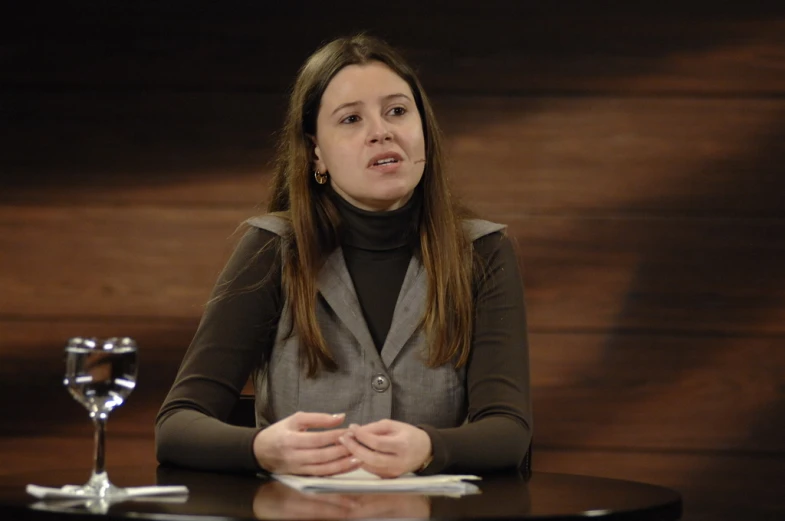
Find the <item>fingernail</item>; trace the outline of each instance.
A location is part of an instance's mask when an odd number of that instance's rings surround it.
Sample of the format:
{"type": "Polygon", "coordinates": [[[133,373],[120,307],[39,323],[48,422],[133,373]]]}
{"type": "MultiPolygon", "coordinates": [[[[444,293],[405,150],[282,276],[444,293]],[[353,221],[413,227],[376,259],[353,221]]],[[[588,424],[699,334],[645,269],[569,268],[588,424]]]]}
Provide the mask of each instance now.
{"type": "Polygon", "coordinates": [[[337,413],[330,415],[334,418],[343,417],[345,416],[345,413],[341,412],[343,413],[337,413]]]}
{"type": "Polygon", "coordinates": [[[349,426],[349,428],[353,429],[355,428],[359,428],[359,425],[355,423],[351,423],[349,426]]]}
{"type": "Polygon", "coordinates": [[[354,465],[356,465],[360,463],[360,460],[357,458],[352,458],[351,460],[350,458],[350,463],[354,465]]]}

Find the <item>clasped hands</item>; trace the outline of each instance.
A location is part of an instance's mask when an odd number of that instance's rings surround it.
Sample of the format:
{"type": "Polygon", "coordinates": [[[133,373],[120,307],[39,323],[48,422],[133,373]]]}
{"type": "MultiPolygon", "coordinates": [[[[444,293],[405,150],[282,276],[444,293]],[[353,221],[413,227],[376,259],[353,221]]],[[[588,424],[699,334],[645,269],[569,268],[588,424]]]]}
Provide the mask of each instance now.
{"type": "Polygon", "coordinates": [[[337,428],[344,422],[345,414],[332,415],[321,413],[298,412],[259,432],[254,440],[253,450],[259,466],[272,473],[325,476],[347,472],[360,468],[384,478],[392,478],[419,469],[430,456],[432,448],[430,438],[425,431],[407,423],[386,419],[363,425],[352,424],[347,428],[337,428]],[[310,429],[326,429],[316,431],[310,429]]]}

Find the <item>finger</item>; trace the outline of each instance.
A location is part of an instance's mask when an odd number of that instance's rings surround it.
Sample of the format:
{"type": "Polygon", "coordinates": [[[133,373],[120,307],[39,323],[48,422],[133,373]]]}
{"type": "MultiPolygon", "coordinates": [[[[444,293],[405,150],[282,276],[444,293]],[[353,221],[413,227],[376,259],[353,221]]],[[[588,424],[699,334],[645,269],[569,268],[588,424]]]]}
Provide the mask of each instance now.
{"type": "Polygon", "coordinates": [[[374,467],[384,467],[390,464],[390,462],[395,460],[397,456],[394,454],[382,453],[368,448],[357,442],[351,434],[352,433],[348,433],[339,439],[355,457],[359,458],[364,464],[374,467]]]}
{"type": "Polygon", "coordinates": [[[350,430],[349,434],[353,436],[358,442],[375,451],[387,453],[399,453],[401,444],[398,438],[390,435],[380,435],[360,429],[355,430],[350,430]]]}
{"type": "Polygon", "coordinates": [[[299,465],[327,463],[344,457],[351,456],[351,452],[347,448],[341,444],[324,447],[326,448],[298,450],[292,452],[291,459],[292,462],[299,465]]]}
{"type": "Polygon", "coordinates": [[[396,466],[397,464],[394,462],[389,465],[382,467],[372,466],[364,464],[360,467],[364,470],[385,479],[398,477],[404,473],[404,470],[396,466]]]}
{"type": "Polygon", "coordinates": [[[334,414],[320,413],[304,412],[300,411],[290,416],[290,427],[295,430],[306,430],[310,428],[328,428],[335,427],[343,423],[345,419],[345,413],[334,414]]]}
{"type": "Polygon", "coordinates": [[[327,463],[312,465],[303,465],[296,473],[301,474],[317,476],[326,476],[348,472],[355,470],[361,466],[362,462],[352,455],[347,456],[347,457],[327,463]]]}
{"type": "Polygon", "coordinates": [[[355,432],[366,432],[381,435],[394,433],[400,430],[400,423],[388,419],[384,419],[378,421],[366,424],[362,426],[354,423],[349,425],[349,429],[355,432]]]}
{"type": "Polygon", "coordinates": [[[287,444],[290,448],[299,449],[320,448],[338,444],[340,436],[346,433],[347,429],[334,429],[334,430],[315,432],[289,432],[288,437],[287,444]]]}

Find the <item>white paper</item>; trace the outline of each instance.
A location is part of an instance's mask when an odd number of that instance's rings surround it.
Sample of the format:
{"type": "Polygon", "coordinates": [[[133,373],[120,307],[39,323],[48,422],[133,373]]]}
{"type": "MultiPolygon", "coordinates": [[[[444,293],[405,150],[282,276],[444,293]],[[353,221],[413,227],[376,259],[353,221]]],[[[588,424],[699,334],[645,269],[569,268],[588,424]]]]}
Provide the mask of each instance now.
{"type": "Polygon", "coordinates": [[[478,492],[477,486],[465,481],[470,480],[480,480],[480,476],[470,475],[456,475],[444,474],[429,476],[420,476],[409,473],[396,478],[385,479],[361,469],[328,477],[317,477],[277,474],[273,474],[273,478],[291,487],[301,491],[328,492],[346,491],[361,492],[420,492],[426,494],[466,494],[478,492]]]}
{"type": "MultiPolygon", "coordinates": [[[[27,493],[35,497],[42,499],[82,499],[90,497],[99,497],[84,494],[77,485],[67,485],[60,488],[46,487],[30,484],[26,488],[27,493]]],[[[129,487],[121,489],[127,493],[121,497],[128,498],[165,495],[188,495],[188,488],[184,486],[145,486],[143,487],[129,487]]]]}

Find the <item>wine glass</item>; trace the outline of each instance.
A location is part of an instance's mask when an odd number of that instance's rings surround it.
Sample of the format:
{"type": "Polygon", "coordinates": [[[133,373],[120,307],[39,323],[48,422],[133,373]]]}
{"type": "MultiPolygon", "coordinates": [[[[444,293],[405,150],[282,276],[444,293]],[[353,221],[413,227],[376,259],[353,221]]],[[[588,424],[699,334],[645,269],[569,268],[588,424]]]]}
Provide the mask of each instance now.
{"type": "Polygon", "coordinates": [[[109,413],[116,407],[122,405],[135,386],[138,366],[136,341],[128,337],[112,338],[102,341],[92,338],[75,337],[70,339],[65,349],[66,357],[66,367],[64,383],[71,395],[87,409],[95,427],[94,469],[89,480],[84,486],[67,486],[69,493],[93,497],[112,499],[120,499],[128,495],[124,489],[115,486],[109,481],[105,468],[105,426],[109,413]]]}

